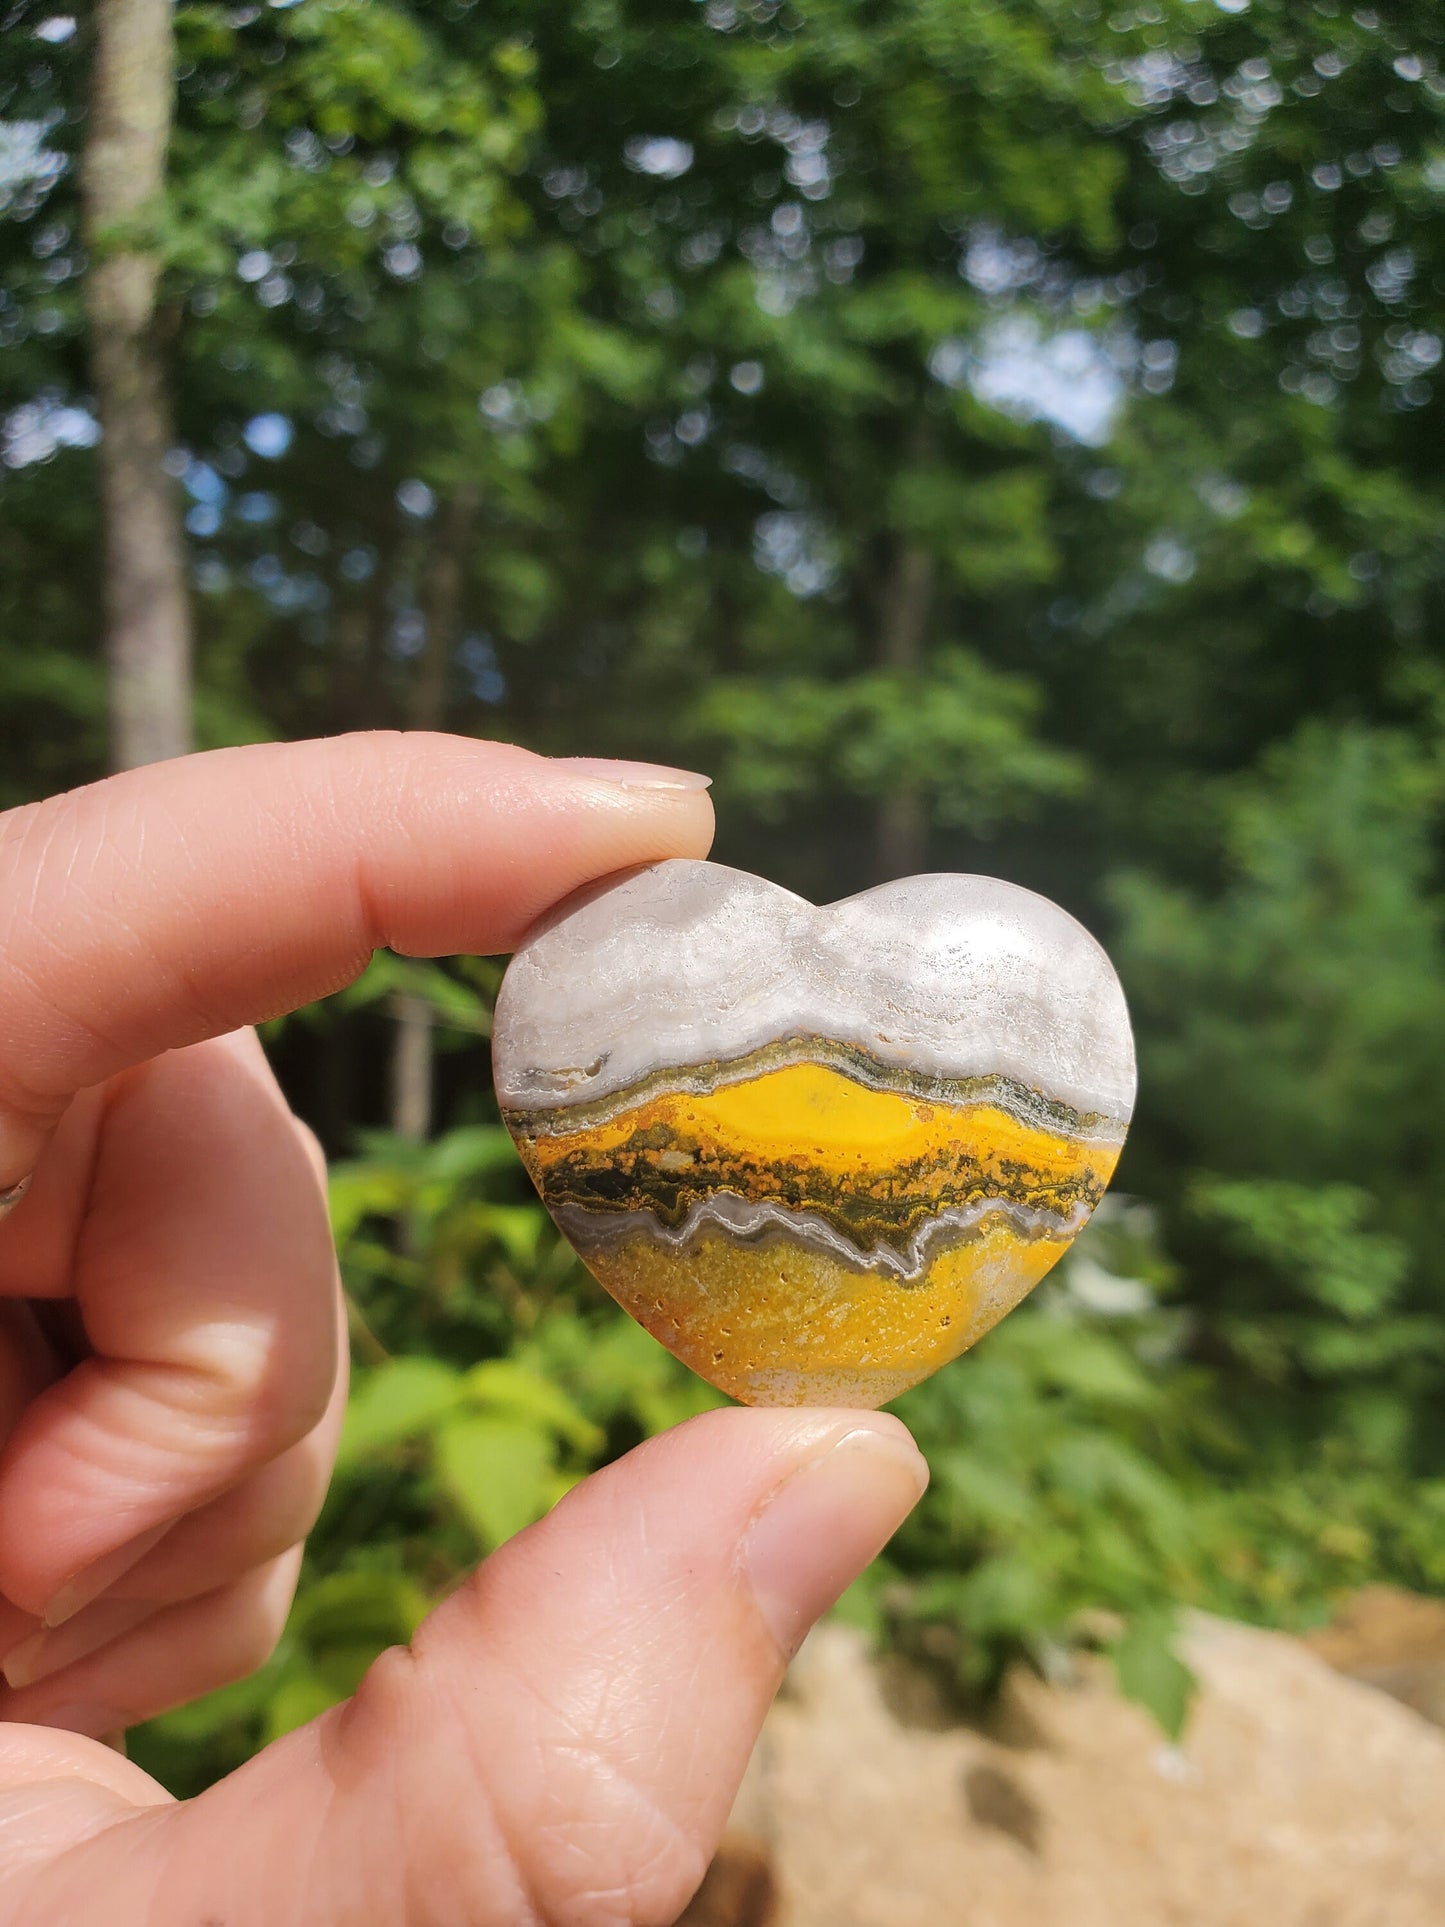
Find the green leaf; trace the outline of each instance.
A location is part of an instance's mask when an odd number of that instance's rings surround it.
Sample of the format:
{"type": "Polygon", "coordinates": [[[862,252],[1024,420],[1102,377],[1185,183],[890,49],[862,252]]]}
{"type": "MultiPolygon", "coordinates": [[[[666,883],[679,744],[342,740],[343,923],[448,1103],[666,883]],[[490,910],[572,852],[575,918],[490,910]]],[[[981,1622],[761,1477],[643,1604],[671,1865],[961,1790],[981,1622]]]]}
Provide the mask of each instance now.
{"type": "Polygon", "coordinates": [[[429,1608],[428,1600],[412,1579],[399,1572],[352,1571],[328,1576],[303,1587],[288,1625],[288,1638],[315,1653],[332,1644],[370,1643],[375,1649],[409,1640],[429,1608]]]}
{"type": "Polygon", "coordinates": [[[1125,1408],[1145,1408],[1156,1401],[1156,1387],[1123,1348],[1107,1334],[1065,1327],[1039,1360],[1043,1382],[1095,1404],[1125,1408]]]}
{"type": "Polygon", "coordinates": [[[547,1430],[519,1419],[479,1415],[450,1420],[436,1438],[436,1470],[440,1482],[474,1530],[483,1547],[489,1551],[538,1518],[549,1508],[555,1448],[547,1430]]]}
{"type": "Polygon", "coordinates": [[[280,1682],[267,1702],[263,1727],[264,1742],[268,1744],[318,1717],[348,1696],[349,1692],[336,1690],[312,1668],[300,1668],[280,1682]]]}
{"type": "Polygon", "coordinates": [[[1195,1677],[1173,1648],[1178,1626],[1172,1611],[1141,1612],[1132,1617],[1124,1634],[1109,1649],[1120,1691],[1150,1712],[1166,1735],[1176,1741],[1182,1734],[1196,1686],[1195,1677]]]}
{"type": "Polygon", "coordinates": [[[329,1179],[329,1204],[334,1237],[339,1247],[345,1247],[368,1217],[396,1217],[412,1203],[416,1187],[414,1175],[397,1164],[390,1164],[372,1158],[333,1166],[329,1179]]]}
{"type": "Polygon", "coordinates": [[[430,1432],[465,1400],[466,1393],[464,1376],[438,1360],[421,1356],[392,1359],[368,1372],[354,1391],[347,1411],[337,1462],[344,1469],[403,1441],[430,1432]]]}
{"type": "Polygon", "coordinates": [[[602,1451],[606,1437],[601,1427],[592,1422],[556,1383],[511,1360],[490,1360],[473,1367],[464,1377],[468,1400],[480,1408],[520,1419],[539,1428],[551,1431],[581,1454],[594,1455],[602,1451]]]}
{"type": "Polygon", "coordinates": [[[506,1205],[486,1203],[475,1206],[474,1220],[478,1228],[497,1243],[514,1266],[527,1271],[536,1263],[540,1243],[550,1223],[546,1215],[536,1204],[506,1205]]]}
{"type": "Polygon", "coordinates": [[[411,997],[427,1004],[441,1025],[467,1032],[490,1034],[490,1003],[438,964],[400,957],[389,951],[377,951],[361,976],[334,997],[340,1010],[359,1010],[394,997],[411,997]]]}
{"type": "Polygon", "coordinates": [[[520,1170],[520,1159],[510,1134],[503,1126],[462,1126],[444,1134],[429,1149],[426,1166],[428,1180],[452,1185],[503,1171],[520,1170]]]}

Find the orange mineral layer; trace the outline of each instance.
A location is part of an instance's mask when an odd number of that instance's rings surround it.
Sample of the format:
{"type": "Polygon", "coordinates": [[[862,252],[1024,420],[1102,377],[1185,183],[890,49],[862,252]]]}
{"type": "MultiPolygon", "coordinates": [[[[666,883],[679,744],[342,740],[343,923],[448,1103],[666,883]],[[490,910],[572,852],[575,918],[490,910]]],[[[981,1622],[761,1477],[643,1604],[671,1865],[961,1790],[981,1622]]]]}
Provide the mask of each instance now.
{"type": "Polygon", "coordinates": [[[905,1285],[874,1269],[856,1270],[801,1242],[749,1244],[706,1228],[678,1252],[643,1232],[586,1255],[587,1266],[616,1300],[692,1369],[744,1404],[880,1406],[898,1396],[973,1344],[1036,1284],[1068,1247],[1070,1239],[1021,1238],[1004,1221],[994,1220],[975,1237],[937,1253],[920,1282],[905,1285]]]}
{"type": "Polygon", "coordinates": [[[565,1110],[512,1120],[525,1162],[594,1274],[619,1302],[699,1373],[744,1402],[881,1404],[965,1349],[1031,1289],[1060,1256],[1104,1189],[1119,1153],[1118,1138],[1027,1122],[997,1101],[954,1102],[863,1083],[830,1064],[800,1062],[704,1091],[656,1091],[568,1131],[565,1110]],[[769,1214],[746,1234],[716,1218],[738,1200],[769,1214]]]}

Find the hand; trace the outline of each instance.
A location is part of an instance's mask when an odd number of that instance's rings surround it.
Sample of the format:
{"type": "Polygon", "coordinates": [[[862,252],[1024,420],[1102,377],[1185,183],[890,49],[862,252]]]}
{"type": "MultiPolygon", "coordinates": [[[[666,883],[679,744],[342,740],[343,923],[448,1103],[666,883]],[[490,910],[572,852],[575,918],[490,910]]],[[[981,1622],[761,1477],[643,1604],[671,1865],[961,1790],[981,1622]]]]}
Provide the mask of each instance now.
{"type": "Polygon", "coordinates": [[[0,1926],[335,1927],[342,1923],[668,1923],[703,1873],[767,1704],[802,1632],[879,1549],[919,1495],[926,1474],[902,1426],[875,1414],[727,1410],[693,1421],[596,1475],[491,1559],[427,1621],[410,1649],[382,1655],[354,1699],[271,1747],[203,1797],[182,1806],[98,1738],[249,1671],[273,1648],[329,1472],[344,1396],[344,1344],[318,1149],[282,1100],[248,1025],[339,988],[381,944],[415,955],[506,951],[550,904],[584,882],[641,860],[705,853],[712,821],[705,794],[668,771],[550,761],[503,746],[416,735],[225,751],[132,773],[0,819],[0,1194],[34,1172],[28,1193],[0,1224],[0,1649],[0,1926]],[[69,1349],[54,1334],[69,1319],[84,1339],[69,1349]]]}

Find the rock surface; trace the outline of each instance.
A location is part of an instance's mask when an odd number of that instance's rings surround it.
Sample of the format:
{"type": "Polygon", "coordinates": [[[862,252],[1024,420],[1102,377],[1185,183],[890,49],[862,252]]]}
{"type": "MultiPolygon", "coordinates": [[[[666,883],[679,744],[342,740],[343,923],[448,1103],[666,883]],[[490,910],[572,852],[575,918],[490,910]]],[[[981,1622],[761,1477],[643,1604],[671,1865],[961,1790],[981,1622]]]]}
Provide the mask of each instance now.
{"type": "Polygon", "coordinates": [[[860,1637],[843,1627],[826,1625],[809,1640],[771,1717],[738,1802],[730,1845],[689,1919],[716,1927],[1266,1927],[1438,1927],[1445,1918],[1445,1734],[1371,1687],[1341,1676],[1297,1640],[1202,1618],[1191,1623],[1186,1652],[1202,1686],[1182,1747],[1168,1747],[1145,1714],[1120,1699],[1103,1664],[1090,1666],[1070,1688],[1016,1677],[993,1735],[944,1721],[915,1676],[870,1661],[860,1637]]]}
{"type": "Polygon", "coordinates": [[[1445,1727],[1445,1601],[1378,1584],[1361,1590],[1345,1606],[1333,1623],[1307,1636],[1306,1644],[1332,1667],[1392,1695],[1439,1726],[1445,1727]]]}

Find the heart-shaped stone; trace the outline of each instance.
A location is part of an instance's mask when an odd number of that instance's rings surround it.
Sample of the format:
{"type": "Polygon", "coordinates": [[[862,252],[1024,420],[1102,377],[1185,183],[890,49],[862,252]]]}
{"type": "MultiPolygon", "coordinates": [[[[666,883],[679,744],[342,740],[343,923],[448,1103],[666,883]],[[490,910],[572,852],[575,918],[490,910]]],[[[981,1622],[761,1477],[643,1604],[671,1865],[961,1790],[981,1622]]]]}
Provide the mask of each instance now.
{"type": "Polygon", "coordinates": [[[1106,954],[1075,920],[1044,898],[996,879],[967,875],[912,876],[821,909],[760,878],[710,863],[672,859],[582,893],[530,934],[508,968],[495,1011],[494,1066],[501,1111],[548,1209],[599,1281],[641,1323],[703,1377],[745,1403],[879,1406],[963,1351],[1019,1301],[1066,1250],[1103,1193],[1121,1149],[1136,1084],[1132,1038],[1122,990],[1106,954]]]}

